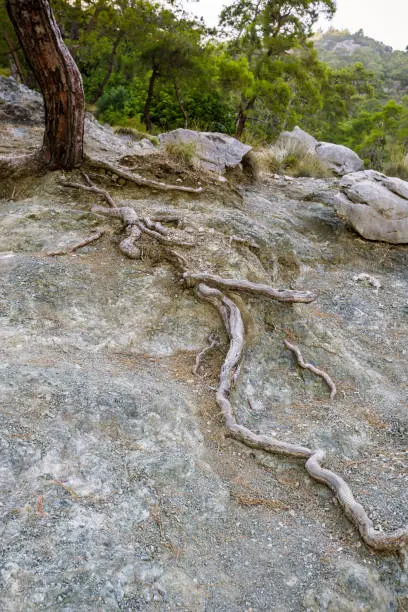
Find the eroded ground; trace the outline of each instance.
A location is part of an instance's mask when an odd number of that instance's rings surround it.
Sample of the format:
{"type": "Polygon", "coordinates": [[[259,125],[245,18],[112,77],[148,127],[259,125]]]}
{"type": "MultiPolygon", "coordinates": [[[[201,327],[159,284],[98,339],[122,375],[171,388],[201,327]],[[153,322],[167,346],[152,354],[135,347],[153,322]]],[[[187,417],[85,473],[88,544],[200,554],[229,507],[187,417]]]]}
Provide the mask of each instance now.
{"type": "MultiPolygon", "coordinates": [[[[142,262],[123,259],[117,248],[121,233],[120,223],[90,214],[94,196],[60,187],[57,172],[46,177],[2,184],[0,252],[1,286],[1,444],[0,448],[1,558],[1,610],[154,610],[259,611],[263,610],[402,611],[408,607],[408,573],[405,559],[370,553],[335,503],[329,491],[310,480],[301,463],[251,451],[224,437],[221,418],[213,395],[227,343],[218,314],[183,288],[174,269],[147,246],[142,262]],[[73,255],[50,258],[45,253],[77,243],[101,226],[111,228],[101,240],[73,255]],[[195,358],[213,331],[221,338],[219,348],[206,354],[199,377],[192,374],[195,358]]],[[[164,210],[178,213],[196,247],[187,255],[191,269],[267,282],[279,287],[318,289],[319,299],[311,305],[289,306],[241,296],[248,335],[247,353],[233,399],[239,421],[257,430],[327,451],[327,465],[343,473],[379,528],[389,529],[408,524],[407,393],[408,247],[366,242],[353,233],[314,194],[331,186],[326,181],[269,179],[262,185],[241,189],[241,196],[204,174],[202,196],[164,195],[126,185],[120,188],[107,184],[116,200],[149,215],[164,210]],[[305,358],[326,369],[338,383],[338,397],[331,403],[324,382],[298,369],[282,342],[286,334],[300,346],[305,358]],[[352,278],[363,272],[381,281],[380,290],[352,278]],[[232,235],[258,243],[259,250],[229,240],[232,235]]],[[[142,158],[139,170],[163,180],[198,181],[201,172],[175,174],[173,165],[142,158]]]]}

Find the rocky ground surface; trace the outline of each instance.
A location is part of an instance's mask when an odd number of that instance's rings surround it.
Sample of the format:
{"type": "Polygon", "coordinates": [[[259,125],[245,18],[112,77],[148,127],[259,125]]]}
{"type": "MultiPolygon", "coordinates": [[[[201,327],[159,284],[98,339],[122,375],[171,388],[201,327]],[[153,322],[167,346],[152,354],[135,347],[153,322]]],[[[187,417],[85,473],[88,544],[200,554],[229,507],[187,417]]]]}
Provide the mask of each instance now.
{"type": "MultiPolygon", "coordinates": [[[[58,172],[43,177],[2,183],[1,190],[0,268],[1,272],[0,463],[1,557],[0,608],[5,611],[25,610],[82,611],[88,610],[289,611],[403,611],[408,609],[408,559],[371,553],[364,545],[327,490],[309,479],[301,462],[255,452],[223,437],[223,424],[213,395],[227,343],[218,314],[182,286],[174,269],[146,246],[143,260],[132,262],[119,254],[120,224],[90,213],[95,196],[61,187],[58,172]],[[72,255],[47,258],[46,252],[76,244],[101,226],[110,228],[102,239],[72,255]],[[195,358],[213,331],[220,339],[218,348],[206,354],[198,377],[192,374],[195,358]]],[[[185,233],[196,245],[187,255],[191,270],[271,283],[275,286],[318,290],[320,296],[314,304],[290,306],[238,295],[248,334],[247,352],[233,400],[240,423],[287,440],[327,449],[327,465],[344,475],[378,527],[389,530],[408,524],[408,368],[408,247],[365,241],[345,225],[316,194],[332,189],[333,181],[268,177],[261,184],[233,189],[199,170],[178,169],[159,155],[132,159],[142,174],[184,184],[203,183],[202,195],[164,194],[126,184],[120,187],[103,180],[115,199],[145,214],[172,210],[184,219],[185,233]],[[297,343],[306,358],[329,372],[338,385],[338,395],[332,403],[325,382],[299,369],[282,342],[286,335],[297,343]],[[256,248],[230,239],[234,235],[260,247],[256,248]]],[[[2,150],[11,152],[34,146],[42,135],[39,127],[2,124],[2,150]]],[[[104,156],[100,139],[94,138],[92,154],[104,156]]]]}

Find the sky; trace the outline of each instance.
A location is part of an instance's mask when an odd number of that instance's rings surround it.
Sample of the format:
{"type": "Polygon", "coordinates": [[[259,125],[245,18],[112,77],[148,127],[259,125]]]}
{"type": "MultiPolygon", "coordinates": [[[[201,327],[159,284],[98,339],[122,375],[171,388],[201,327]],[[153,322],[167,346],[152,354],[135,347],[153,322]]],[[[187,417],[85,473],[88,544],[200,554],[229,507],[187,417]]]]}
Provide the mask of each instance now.
{"type": "MultiPolygon", "coordinates": [[[[352,33],[362,28],[365,34],[397,49],[404,50],[408,45],[408,0],[337,0],[337,14],[331,22],[321,20],[319,24],[324,30],[331,26],[340,29],[349,29],[352,33]]],[[[203,16],[207,24],[211,26],[217,25],[219,14],[224,4],[230,4],[230,1],[208,0],[201,0],[197,2],[192,0],[184,0],[189,11],[199,16],[203,16]]]]}

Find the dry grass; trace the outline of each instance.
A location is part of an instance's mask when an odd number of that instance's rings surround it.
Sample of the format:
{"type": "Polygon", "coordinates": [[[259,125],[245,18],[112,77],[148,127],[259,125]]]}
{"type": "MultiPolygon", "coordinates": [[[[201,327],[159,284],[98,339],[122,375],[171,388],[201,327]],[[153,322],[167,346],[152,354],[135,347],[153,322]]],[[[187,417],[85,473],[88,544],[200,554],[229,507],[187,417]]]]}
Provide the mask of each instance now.
{"type": "Polygon", "coordinates": [[[143,139],[149,140],[153,145],[158,146],[159,144],[159,140],[156,136],[152,136],[151,134],[141,131],[129,126],[117,126],[113,128],[116,134],[128,136],[132,141],[138,142],[143,139]]]}
{"type": "Polygon", "coordinates": [[[405,147],[395,147],[391,152],[390,161],[384,165],[384,173],[389,176],[394,177],[398,177],[404,180],[408,180],[408,157],[404,148],[405,147]]]}
{"type": "Polygon", "coordinates": [[[312,151],[308,151],[304,145],[292,141],[284,145],[272,145],[267,148],[260,149],[256,154],[259,171],[268,173],[285,174],[297,177],[331,178],[333,176],[330,170],[325,167],[312,151]]]}
{"type": "Polygon", "coordinates": [[[197,144],[194,142],[187,143],[183,142],[167,142],[165,146],[165,150],[167,155],[177,162],[185,165],[190,167],[194,167],[197,162],[196,154],[197,148],[197,144]]]}

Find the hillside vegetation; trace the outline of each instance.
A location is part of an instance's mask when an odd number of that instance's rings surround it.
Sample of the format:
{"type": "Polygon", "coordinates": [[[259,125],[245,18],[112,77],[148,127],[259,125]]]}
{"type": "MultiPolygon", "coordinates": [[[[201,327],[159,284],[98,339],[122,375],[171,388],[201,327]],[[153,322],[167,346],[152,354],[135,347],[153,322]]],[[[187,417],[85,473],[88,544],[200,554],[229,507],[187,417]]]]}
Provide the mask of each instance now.
{"type": "MultiPolygon", "coordinates": [[[[320,13],[333,14],[335,8],[333,0],[279,1],[263,0],[259,2],[236,0],[222,11],[218,29],[212,30],[185,12],[174,1],[171,5],[143,0],[101,0],[97,2],[54,0],[52,6],[64,38],[82,73],[88,106],[102,122],[128,129],[137,139],[143,131],[155,134],[180,127],[228,133],[255,145],[272,144],[282,130],[290,130],[297,124],[320,140],[344,144],[354,149],[370,167],[407,178],[406,154],[408,139],[408,53],[397,51],[365,36],[363,32],[333,31],[312,38],[313,28],[320,13]]],[[[13,76],[31,87],[35,86],[31,72],[25,61],[4,8],[0,8],[0,74],[13,76]]]]}

